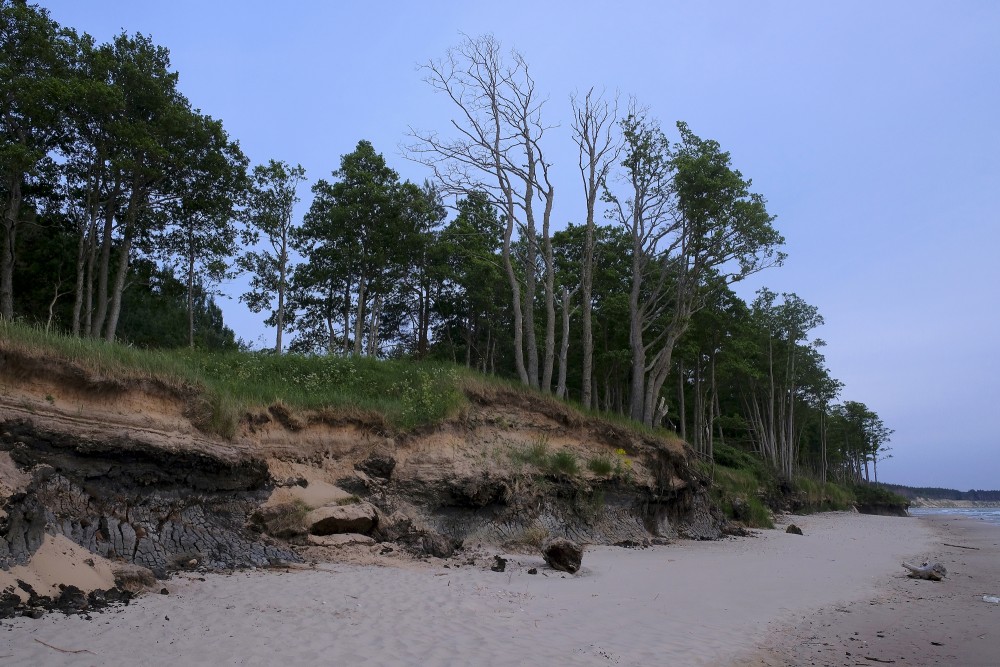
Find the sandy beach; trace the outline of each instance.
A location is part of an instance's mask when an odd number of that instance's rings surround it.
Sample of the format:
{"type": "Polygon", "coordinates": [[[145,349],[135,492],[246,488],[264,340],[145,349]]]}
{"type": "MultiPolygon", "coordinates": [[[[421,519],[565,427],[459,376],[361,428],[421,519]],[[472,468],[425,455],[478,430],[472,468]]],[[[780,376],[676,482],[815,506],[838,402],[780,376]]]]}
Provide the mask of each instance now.
{"type": "Polygon", "coordinates": [[[982,595],[1000,591],[996,559],[1000,531],[996,527],[964,526],[952,521],[832,513],[789,518],[804,530],[803,537],[776,530],[715,542],[682,542],[645,549],[588,548],[581,573],[572,577],[547,568],[540,557],[511,554],[505,573],[489,571],[482,559],[470,566],[467,556],[397,567],[324,563],[311,570],[238,572],[232,575],[185,573],[163,583],[169,594],[148,594],[129,605],[86,617],[55,614],[0,622],[0,657],[5,665],[304,665],[325,663],[383,665],[636,665],[663,664],[706,665],[879,664],[984,664],[996,642],[1000,605],[982,602],[982,595]],[[907,579],[899,562],[939,559],[949,568],[949,578],[940,583],[907,579]],[[945,542],[974,548],[946,547],[945,542]]]}

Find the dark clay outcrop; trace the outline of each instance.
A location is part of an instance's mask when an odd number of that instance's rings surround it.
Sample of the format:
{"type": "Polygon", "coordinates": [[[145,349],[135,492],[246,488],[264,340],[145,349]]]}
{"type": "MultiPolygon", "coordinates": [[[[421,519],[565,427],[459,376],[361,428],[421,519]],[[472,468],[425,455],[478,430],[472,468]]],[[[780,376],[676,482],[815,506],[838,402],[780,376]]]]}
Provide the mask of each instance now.
{"type": "Polygon", "coordinates": [[[7,421],[0,424],[0,448],[9,451],[12,460],[33,477],[26,491],[8,498],[4,508],[8,516],[0,522],[0,566],[26,563],[47,534],[61,534],[103,557],[139,564],[162,576],[172,569],[197,565],[215,569],[265,565],[278,561],[295,561],[299,558],[288,547],[270,542],[246,528],[247,518],[270,493],[270,478],[263,462],[251,460],[228,461],[198,452],[186,451],[173,452],[128,439],[95,442],[37,430],[29,421],[7,421]]]}

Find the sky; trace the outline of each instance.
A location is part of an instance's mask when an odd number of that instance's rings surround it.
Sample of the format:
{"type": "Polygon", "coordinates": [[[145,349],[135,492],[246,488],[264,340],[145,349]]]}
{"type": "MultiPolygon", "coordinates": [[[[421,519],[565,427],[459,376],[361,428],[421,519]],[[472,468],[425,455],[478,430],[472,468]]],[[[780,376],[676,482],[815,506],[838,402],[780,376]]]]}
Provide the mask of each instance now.
{"type": "MultiPolygon", "coordinates": [[[[305,166],[308,184],[327,177],[361,139],[368,139],[402,177],[421,183],[430,173],[401,155],[410,128],[446,131],[455,111],[425,83],[419,65],[442,56],[463,37],[489,33],[524,55],[546,103],[544,117],[553,125],[546,148],[557,177],[554,220],[582,222],[584,204],[570,131],[570,95],[594,87],[638,100],[669,130],[682,119],[702,138],[716,139],[766,200],[789,253],[784,266],[759,273],[737,290],[748,301],[759,287],[796,294],[819,309],[826,324],[817,330],[832,374],[846,385],[840,399],[864,402],[893,429],[892,458],[879,464],[880,480],[918,486],[1000,489],[1000,437],[993,421],[1000,397],[1000,260],[1000,123],[1000,3],[989,0],[950,2],[907,0],[648,2],[590,2],[360,2],[226,0],[165,2],[42,0],[55,20],[106,42],[122,31],[142,32],[169,49],[181,90],[198,109],[221,120],[255,165],[273,158],[305,166]]],[[[234,298],[221,301],[227,323],[240,337],[262,347],[274,339],[256,316],[234,298]]],[[[244,289],[238,281],[222,288],[235,296],[244,289]]],[[[301,214],[312,197],[302,186],[301,214]]]]}

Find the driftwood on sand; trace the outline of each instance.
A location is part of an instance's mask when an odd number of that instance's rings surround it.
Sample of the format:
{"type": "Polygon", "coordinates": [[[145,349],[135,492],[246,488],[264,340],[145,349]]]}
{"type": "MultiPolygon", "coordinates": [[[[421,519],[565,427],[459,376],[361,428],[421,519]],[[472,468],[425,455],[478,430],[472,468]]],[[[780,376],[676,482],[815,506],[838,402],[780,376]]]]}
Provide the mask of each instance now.
{"type": "Polygon", "coordinates": [[[943,579],[947,574],[946,568],[940,563],[924,563],[919,567],[903,562],[902,566],[910,571],[908,576],[912,578],[918,578],[939,581],[943,579]]]}

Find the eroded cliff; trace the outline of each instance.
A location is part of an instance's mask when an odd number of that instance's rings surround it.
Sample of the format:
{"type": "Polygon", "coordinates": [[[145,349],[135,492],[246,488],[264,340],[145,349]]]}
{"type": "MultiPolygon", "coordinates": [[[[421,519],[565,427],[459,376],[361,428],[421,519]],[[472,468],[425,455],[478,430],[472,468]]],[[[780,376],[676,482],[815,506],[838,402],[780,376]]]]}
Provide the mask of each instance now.
{"type": "Polygon", "coordinates": [[[362,504],[373,509],[366,542],[393,542],[412,552],[445,556],[461,545],[531,544],[546,536],[565,536],[583,543],[637,544],[668,537],[714,538],[720,535],[721,519],[709,506],[703,482],[690,467],[684,445],[576,412],[559,402],[517,390],[487,385],[466,387],[468,406],[461,415],[432,427],[397,434],[376,419],[292,412],[280,403],[244,416],[233,438],[214,437],[196,428],[199,397],[195,389],[170,387],[149,379],[129,381],[102,379],[71,364],[4,351],[0,365],[0,570],[28,562],[47,536],[64,536],[102,558],[142,565],[162,576],[179,567],[235,568],[314,559],[342,544],[313,538],[306,516],[317,508],[362,504]]]}

